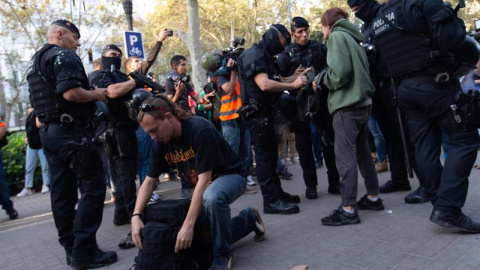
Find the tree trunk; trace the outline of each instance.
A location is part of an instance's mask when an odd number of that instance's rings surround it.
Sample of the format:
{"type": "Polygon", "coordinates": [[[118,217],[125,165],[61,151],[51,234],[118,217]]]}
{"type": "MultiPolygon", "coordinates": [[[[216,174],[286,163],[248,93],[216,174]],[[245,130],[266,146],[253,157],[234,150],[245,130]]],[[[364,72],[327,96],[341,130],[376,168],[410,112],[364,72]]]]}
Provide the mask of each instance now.
{"type": "Polygon", "coordinates": [[[206,71],[202,67],[200,63],[201,58],[203,53],[202,48],[200,41],[199,34],[199,23],[198,0],[187,0],[188,30],[185,37],[185,40],[190,53],[191,64],[192,68],[192,81],[194,85],[197,92],[201,91],[206,82],[206,71]]]}

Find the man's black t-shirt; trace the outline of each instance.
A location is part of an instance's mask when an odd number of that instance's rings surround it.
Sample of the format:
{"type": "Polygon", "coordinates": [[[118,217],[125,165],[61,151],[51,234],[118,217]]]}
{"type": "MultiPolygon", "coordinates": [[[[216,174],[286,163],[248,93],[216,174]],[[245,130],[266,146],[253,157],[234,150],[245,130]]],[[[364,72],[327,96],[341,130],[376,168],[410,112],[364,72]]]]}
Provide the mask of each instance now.
{"type": "Polygon", "coordinates": [[[213,124],[201,117],[193,116],[188,119],[181,121],[181,136],[179,140],[166,143],[158,141],[154,141],[151,151],[151,159],[148,173],[148,177],[157,178],[163,173],[168,172],[170,167],[176,168],[180,177],[184,180],[195,185],[197,184],[199,174],[212,170],[212,180],[222,175],[226,174],[239,173],[241,169],[241,161],[237,155],[230,147],[223,137],[216,129],[213,124]]]}
{"type": "MultiPolygon", "coordinates": [[[[191,110],[189,105],[188,98],[189,95],[193,97],[196,93],[190,82],[186,82],[188,83],[185,83],[185,88],[181,95],[176,103],[181,106],[183,110],[190,112],[191,110]]],[[[165,86],[166,92],[164,93],[168,96],[169,95],[175,96],[175,92],[176,93],[174,80],[172,78],[176,76],[181,76],[177,74],[179,73],[177,73],[173,71],[170,72],[170,76],[165,82],[165,86]]]]}

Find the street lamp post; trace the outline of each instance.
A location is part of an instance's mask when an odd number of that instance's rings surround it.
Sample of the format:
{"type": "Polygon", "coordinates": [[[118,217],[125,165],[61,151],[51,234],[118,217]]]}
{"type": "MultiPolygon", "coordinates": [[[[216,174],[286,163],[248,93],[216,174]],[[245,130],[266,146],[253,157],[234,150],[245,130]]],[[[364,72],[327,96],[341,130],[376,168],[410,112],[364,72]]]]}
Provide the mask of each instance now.
{"type": "Polygon", "coordinates": [[[131,31],[133,31],[133,20],[132,16],[133,12],[132,1],[130,0],[125,0],[122,2],[124,10],[128,24],[130,32],[131,31]]]}

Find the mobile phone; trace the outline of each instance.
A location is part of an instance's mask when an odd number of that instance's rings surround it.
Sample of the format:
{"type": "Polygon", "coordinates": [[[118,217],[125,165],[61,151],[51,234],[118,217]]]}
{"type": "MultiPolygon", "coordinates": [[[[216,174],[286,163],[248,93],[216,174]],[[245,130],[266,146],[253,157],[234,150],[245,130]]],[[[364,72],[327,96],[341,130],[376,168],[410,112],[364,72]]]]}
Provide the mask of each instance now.
{"type": "Polygon", "coordinates": [[[167,30],[167,35],[169,36],[173,36],[173,30],[167,30]]]}

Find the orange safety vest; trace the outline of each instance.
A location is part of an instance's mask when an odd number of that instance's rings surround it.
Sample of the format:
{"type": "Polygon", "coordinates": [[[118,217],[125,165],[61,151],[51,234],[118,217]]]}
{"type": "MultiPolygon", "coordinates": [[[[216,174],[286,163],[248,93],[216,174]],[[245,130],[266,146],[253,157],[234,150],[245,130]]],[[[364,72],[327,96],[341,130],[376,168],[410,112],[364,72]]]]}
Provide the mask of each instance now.
{"type": "Polygon", "coordinates": [[[238,109],[242,106],[242,104],[240,96],[240,85],[238,79],[236,79],[236,85],[235,94],[233,95],[226,95],[222,96],[221,101],[220,114],[219,118],[221,121],[225,121],[235,119],[239,117],[238,112],[237,114],[238,109]]]}

